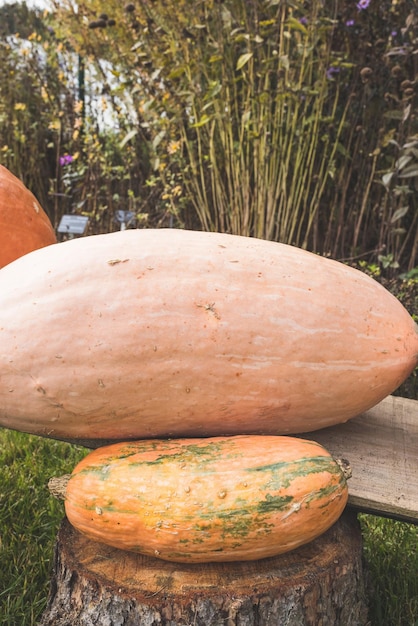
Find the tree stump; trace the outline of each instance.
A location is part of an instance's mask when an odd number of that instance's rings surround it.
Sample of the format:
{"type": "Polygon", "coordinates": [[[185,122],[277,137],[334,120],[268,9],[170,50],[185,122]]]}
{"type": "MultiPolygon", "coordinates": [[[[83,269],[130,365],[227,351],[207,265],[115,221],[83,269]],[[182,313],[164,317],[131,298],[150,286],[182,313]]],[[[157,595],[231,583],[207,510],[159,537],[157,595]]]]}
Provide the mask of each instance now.
{"type": "Polygon", "coordinates": [[[367,622],[367,607],[362,566],[362,540],[356,516],[347,510],[337,523],[320,538],[288,554],[256,561],[200,564],[177,564],[115,549],[92,541],[83,536],[64,519],[58,534],[55,551],[55,562],[48,605],[38,626],[292,626],[365,626],[367,622]]]}

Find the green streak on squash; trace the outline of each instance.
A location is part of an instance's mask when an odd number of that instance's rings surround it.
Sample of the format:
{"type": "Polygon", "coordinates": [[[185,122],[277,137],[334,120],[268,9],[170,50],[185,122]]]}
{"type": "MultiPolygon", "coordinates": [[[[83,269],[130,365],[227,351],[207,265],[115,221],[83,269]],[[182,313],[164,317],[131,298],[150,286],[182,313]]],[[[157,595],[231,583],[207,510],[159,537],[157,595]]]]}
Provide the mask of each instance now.
{"type": "Polygon", "coordinates": [[[68,484],[65,504],[67,516],[71,523],[91,538],[122,549],[137,551],[164,559],[185,562],[252,560],[276,555],[307,543],[329,528],[339,517],[347,501],[347,485],[342,469],[321,445],[298,438],[271,436],[241,435],[209,439],[146,441],[117,444],[93,451],[75,468],[68,484]]]}

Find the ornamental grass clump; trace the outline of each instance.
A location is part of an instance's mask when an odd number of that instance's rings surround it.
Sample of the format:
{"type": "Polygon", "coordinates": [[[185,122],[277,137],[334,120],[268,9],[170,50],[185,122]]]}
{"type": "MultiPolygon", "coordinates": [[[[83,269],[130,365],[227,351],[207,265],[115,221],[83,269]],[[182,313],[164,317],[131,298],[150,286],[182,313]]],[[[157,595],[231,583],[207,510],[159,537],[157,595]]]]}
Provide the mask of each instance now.
{"type": "Polygon", "coordinates": [[[157,178],[164,186],[163,198],[176,216],[201,228],[290,242],[306,248],[313,238],[325,192],[333,182],[338,154],[344,152],[341,139],[350,103],[340,87],[350,74],[352,66],[340,52],[335,53],[332,48],[337,8],[323,10],[321,2],[312,2],[308,10],[302,3],[285,4],[250,2],[207,3],[196,6],[186,2],[174,9],[171,3],[140,3],[135,14],[125,17],[127,25],[141,24],[140,32],[130,50],[132,65],[137,64],[139,109],[152,136],[151,146],[154,154],[154,185],[157,178]],[[189,212],[184,211],[186,198],[189,212]]]}
{"type": "Polygon", "coordinates": [[[321,18],[318,3],[313,3],[309,17],[303,21],[285,5],[272,6],[262,15],[254,17],[245,5],[240,5],[245,14],[219,12],[218,23],[210,24],[214,34],[219,33],[212,55],[201,65],[207,92],[190,89],[190,107],[193,124],[180,124],[180,131],[189,166],[184,181],[202,223],[207,230],[218,230],[289,242],[306,248],[310,240],[323,194],[333,170],[341,132],[345,124],[348,101],[340,112],[339,84],[330,82],[327,70],[333,62],[339,65],[330,48],[329,23],[321,18]]]}
{"type": "Polygon", "coordinates": [[[250,2],[173,0],[122,4],[115,0],[63,1],[50,3],[54,11],[42,17],[48,29],[37,26],[20,49],[1,48],[7,81],[0,81],[0,93],[5,104],[0,119],[0,160],[17,174],[25,164],[25,183],[32,176],[29,186],[58,223],[62,211],[83,213],[91,218],[90,232],[106,232],[119,228],[115,215],[123,208],[134,214],[133,226],[174,226],[248,234],[295,244],[341,260],[365,259],[389,273],[397,269],[412,270],[416,263],[418,229],[414,170],[404,168],[403,150],[409,151],[417,136],[416,55],[418,19],[415,2],[371,1],[285,2],[256,0],[250,2]],[[41,122],[19,88],[30,76],[31,92],[43,101],[41,122]],[[36,176],[31,159],[42,153],[42,174],[36,176]],[[29,149],[40,128],[50,131],[33,150],[29,149]],[[31,51],[26,57],[17,58],[21,50],[31,51]]]}

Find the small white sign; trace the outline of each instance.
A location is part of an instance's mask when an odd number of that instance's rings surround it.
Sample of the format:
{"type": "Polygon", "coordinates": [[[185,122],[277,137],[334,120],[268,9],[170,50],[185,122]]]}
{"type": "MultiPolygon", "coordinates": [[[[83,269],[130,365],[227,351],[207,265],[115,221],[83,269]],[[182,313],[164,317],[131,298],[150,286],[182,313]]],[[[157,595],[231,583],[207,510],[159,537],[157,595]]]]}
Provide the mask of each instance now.
{"type": "Polygon", "coordinates": [[[88,216],[72,215],[63,215],[57,230],[60,233],[75,234],[82,235],[86,230],[89,220],[88,216]]]}

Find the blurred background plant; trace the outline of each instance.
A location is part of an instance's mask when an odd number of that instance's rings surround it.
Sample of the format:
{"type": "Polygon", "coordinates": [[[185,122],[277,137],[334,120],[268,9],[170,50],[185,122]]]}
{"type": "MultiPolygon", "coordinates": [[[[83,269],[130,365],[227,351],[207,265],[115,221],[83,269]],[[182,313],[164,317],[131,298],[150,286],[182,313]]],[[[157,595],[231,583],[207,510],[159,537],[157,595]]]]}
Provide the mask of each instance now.
{"type": "Polygon", "coordinates": [[[418,151],[417,92],[418,10],[413,0],[312,1],[240,0],[153,0],[122,4],[115,0],[51,0],[49,11],[29,10],[24,3],[0,7],[0,52],[3,71],[0,80],[0,161],[25,181],[57,224],[63,212],[81,213],[90,216],[90,232],[106,232],[120,227],[114,216],[119,209],[133,212],[132,226],[177,226],[237,233],[281,241],[344,260],[362,259],[377,264],[384,273],[412,270],[416,264],[418,240],[418,151]]]}

